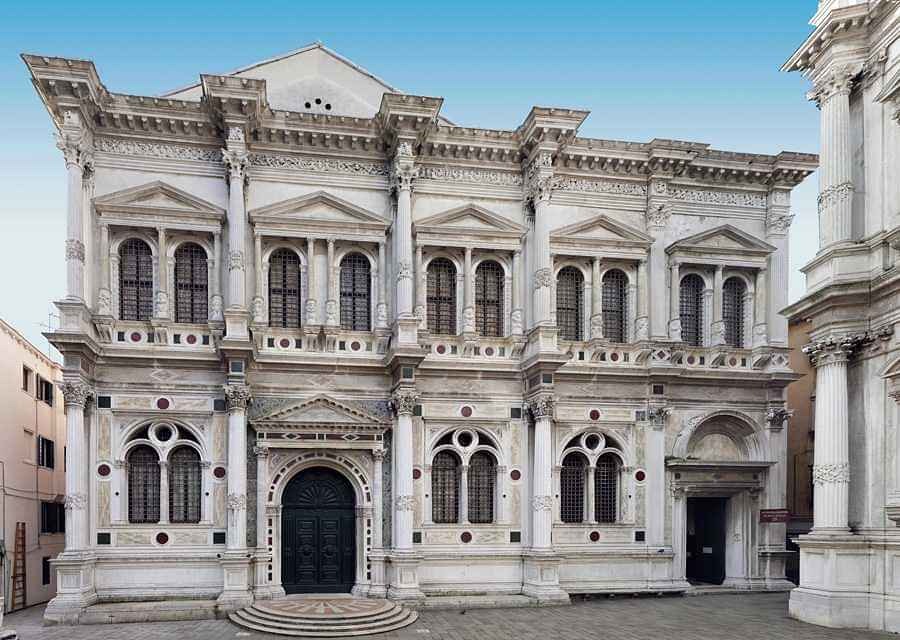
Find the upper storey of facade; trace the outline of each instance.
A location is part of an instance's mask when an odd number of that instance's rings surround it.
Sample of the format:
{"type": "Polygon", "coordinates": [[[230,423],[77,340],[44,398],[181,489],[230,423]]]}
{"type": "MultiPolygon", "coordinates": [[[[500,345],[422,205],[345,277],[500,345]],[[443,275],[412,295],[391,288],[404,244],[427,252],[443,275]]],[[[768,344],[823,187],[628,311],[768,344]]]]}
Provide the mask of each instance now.
{"type": "Polygon", "coordinates": [[[797,153],[762,155],[719,151],[701,143],[665,140],[636,143],[578,137],[588,111],[537,106],[508,131],[457,126],[441,116],[442,98],[406,95],[318,44],[226,75],[202,75],[198,84],[156,98],[109,92],[91,62],[23,55],[37,89],[56,125],[69,172],[68,297],[60,303],[65,321],[53,339],[67,352],[93,362],[99,358],[132,357],[254,360],[259,365],[293,362],[333,364],[336,356],[363,366],[487,363],[501,370],[651,366],[787,373],[787,324],[779,312],[786,304],[790,190],[816,168],[817,156],[797,153]]]}

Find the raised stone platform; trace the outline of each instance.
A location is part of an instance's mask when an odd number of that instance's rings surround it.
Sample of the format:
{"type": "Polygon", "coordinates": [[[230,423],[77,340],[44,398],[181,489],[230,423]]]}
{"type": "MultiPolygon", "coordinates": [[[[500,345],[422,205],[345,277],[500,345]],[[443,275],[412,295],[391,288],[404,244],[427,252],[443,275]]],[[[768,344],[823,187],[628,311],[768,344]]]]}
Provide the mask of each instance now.
{"type": "Polygon", "coordinates": [[[357,598],[350,595],[336,594],[332,595],[316,595],[290,596],[280,599],[261,602],[229,614],[229,619],[237,625],[257,631],[290,636],[311,637],[347,637],[376,634],[394,630],[413,624],[419,615],[389,600],[357,598]]]}

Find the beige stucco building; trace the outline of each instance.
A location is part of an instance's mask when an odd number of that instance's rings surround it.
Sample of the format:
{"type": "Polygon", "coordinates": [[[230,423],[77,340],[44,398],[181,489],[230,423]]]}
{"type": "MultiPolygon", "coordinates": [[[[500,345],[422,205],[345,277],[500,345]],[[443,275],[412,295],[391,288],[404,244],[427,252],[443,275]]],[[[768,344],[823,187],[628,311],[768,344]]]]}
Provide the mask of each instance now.
{"type": "Polygon", "coordinates": [[[65,449],[65,421],[63,407],[55,387],[61,379],[61,369],[10,325],[0,319],[0,404],[3,408],[0,419],[0,533],[5,551],[2,562],[4,608],[8,611],[50,600],[56,592],[56,577],[48,562],[63,550],[63,498],[65,491],[64,453],[65,449]],[[25,523],[25,570],[24,593],[20,590],[14,595],[13,579],[16,550],[16,523],[25,523]]]}

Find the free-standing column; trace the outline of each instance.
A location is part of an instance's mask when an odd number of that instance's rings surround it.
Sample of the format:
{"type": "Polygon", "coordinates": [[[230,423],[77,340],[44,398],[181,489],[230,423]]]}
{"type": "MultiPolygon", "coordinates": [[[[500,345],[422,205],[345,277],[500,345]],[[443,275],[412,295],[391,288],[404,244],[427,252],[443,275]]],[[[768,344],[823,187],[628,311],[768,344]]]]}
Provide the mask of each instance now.
{"type": "Polygon", "coordinates": [[[524,318],[524,313],[522,307],[522,298],[521,294],[522,280],[522,259],[521,250],[517,249],[513,252],[512,296],[511,331],[512,336],[521,336],[523,332],[524,318]]]}
{"type": "Polygon", "coordinates": [[[469,519],[468,475],[469,466],[463,463],[460,468],[459,511],[459,524],[469,524],[469,519]]]}
{"type": "Polygon", "coordinates": [[[87,477],[89,464],[89,455],[84,420],[85,407],[93,393],[90,387],[81,382],[66,382],[61,384],[60,388],[64,398],[66,418],[66,494],[65,505],[66,517],[65,552],[84,550],[89,547],[88,535],[89,529],[87,477]]]}
{"type": "Polygon", "coordinates": [[[306,321],[307,325],[314,325],[318,324],[318,308],[317,304],[318,288],[315,248],[316,243],[315,238],[309,237],[307,240],[307,272],[308,288],[306,307],[306,321]]]}
{"type": "Polygon", "coordinates": [[[72,300],[84,300],[84,276],[85,254],[83,215],[84,193],[84,171],[93,162],[88,138],[83,131],[78,113],[66,112],[65,122],[57,137],[57,147],[63,152],[67,171],[67,234],[66,239],[67,287],[66,298],[72,300]]]}
{"type": "Polygon", "coordinates": [[[211,289],[212,293],[209,316],[210,321],[223,321],[223,310],[224,306],[222,293],[221,280],[222,256],[222,248],[221,233],[217,231],[213,234],[214,238],[214,263],[212,266],[211,289]]]}
{"type": "Polygon", "coordinates": [[[814,488],[814,520],[813,533],[844,532],[848,530],[848,492],[850,476],[849,463],[849,430],[847,364],[854,347],[853,340],[842,339],[837,341],[830,339],[804,347],[816,367],[816,392],[815,415],[816,444],[814,454],[813,478],[814,488]]]}
{"type": "Polygon", "coordinates": [[[474,284],[474,276],[472,264],[472,247],[465,247],[464,276],[463,333],[475,333],[475,321],[474,284]]]}
{"type": "Polygon", "coordinates": [[[529,246],[533,251],[533,303],[532,326],[550,325],[553,306],[552,293],[553,277],[550,244],[550,214],[549,210],[553,176],[552,155],[547,152],[539,152],[529,166],[526,176],[526,201],[531,205],[534,215],[534,224],[532,241],[529,246]]]}
{"type": "Polygon", "coordinates": [[[169,317],[169,270],[167,244],[167,235],[164,226],[157,227],[158,241],[158,254],[157,258],[158,270],[158,279],[156,297],[155,314],[157,318],[165,319],[169,317]]]}
{"type": "Polygon", "coordinates": [[[246,477],[246,408],[250,400],[250,387],[242,384],[228,384],[224,386],[228,415],[228,449],[227,502],[228,514],[226,547],[229,551],[243,549],[247,547],[246,534],[246,492],[247,488],[246,477]]]}
{"type": "Polygon", "coordinates": [[[767,307],[766,303],[767,295],[767,270],[764,268],[757,270],[754,288],[754,318],[753,339],[752,346],[755,347],[765,346],[768,342],[767,319],[767,307]]]}
{"type": "Polygon", "coordinates": [[[112,315],[112,304],[110,284],[110,266],[109,243],[109,226],[106,224],[100,224],[100,248],[101,276],[100,289],[98,293],[98,314],[104,316],[112,315]]]}
{"type": "Polygon", "coordinates": [[[587,478],[585,488],[585,511],[583,521],[587,523],[596,523],[595,493],[594,489],[595,483],[596,467],[592,465],[587,468],[587,478]]]}
{"type": "Polygon", "coordinates": [[[596,257],[592,261],[592,280],[591,303],[591,314],[590,323],[591,339],[603,339],[602,295],[601,264],[601,259],[596,257]]]}
{"type": "Polygon", "coordinates": [[[412,535],[415,500],[413,488],[413,446],[412,421],[414,408],[418,401],[418,395],[414,388],[406,387],[397,390],[393,396],[393,405],[396,417],[393,439],[394,476],[393,481],[394,489],[393,538],[392,543],[395,552],[412,552],[412,535]]]}
{"type": "Polygon", "coordinates": [[[244,184],[248,162],[248,155],[243,139],[243,132],[240,132],[239,140],[235,140],[229,135],[228,148],[222,150],[223,160],[225,164],[229,181],[228,229],[229,249],[229,287],[228,308],[236,310],[246,310],[245,277],[245,240],[246,220],[244,184]]]}
{"type": "Polygon", "coordinates": [[[723,265],[717,265],[715,269],[713,295],[713,310],[710,337],[710,342],[711,346],[717,346],[725,344],[725,328],[723,318],[723,265]]]}
{"type": "Polygon", "coordinates": [[[408,318],[413,316],[412,230],[411,191],[413,182],[417,176],[417,170],[411,144],[407,142],[401,142],[397,148],[392,165],[391,179],[397,200],[396,218],[393,231],[395,241],[397,265],[397,318],[408,318]]]}
{"type": "Polygon", "coordinates": [[[159,460],[160,476],[160,497],[159,504],[160,510],[159,525],[169,524],[169,487],[168,464],[168,460],[159,460]]]}
{"type": "Polygon", "coordinates": [[[821,109],[821,190],[819,198],[820,249],[834,242],[850,241],[852,228],[851,214],[854,189],[852,178],[852,151],[850,137],[850,97],[854,72],[845,66],[833,70],[816,85],[815,95],[821,109]]]}
{"type": "Polygon", "coordinates": [[[427,329],[426,307],[427,303],[426,291],[427,285],[427,275],[424,270],[423,253],[423,248],[421,244],[417,244],[415,251],[415,294],[416,298],[415,315],[419,321],[419,327],[421,331],[427,329]]]}
{"type": "Polygon", "coordinates": [[[634,338],[637,342],[649,339],[649,291],[647,273],[647,260],[643,259],[638,261],[637,274],[637,309],[634,330],[634,338]]]}
{"type": "Polygon", "coordinates": [[[326,286],[327,295],[326,308],[326,326],[335,327],[339,324],[339,317],[337,300],[338,276],[334,262],[335,256],[335,238],[327,238],[326,286]]]}
{"type": "Polygon", "coordinates": [[[384,329],[388,327],[386,286],[387,280],[386,249],[386,245],[385,241],[379,241],[378,246],[378,299],[376,310],[376,329],[384,329]]]}
{"type": "Polygon", "coordinates": [[[372,539],[372,549],[380,552],[383,548],[383,532],[382,523],[384,518],[383,509],[383,462],[385,454],[385,449],[376,449],[372,451],[373,462],[372,497],[373,514],[372,539]]]}
{"type": "Polygon", "coordinates": [[[679,271],[680,269],[678,261],[672,260],[670,264],[670,283],[669,326],[669,338],[674,341],[681,341],[680,298],[680,280],[679,271]]]}
{"type": "Polygon", "coordinates": [[[529,399],[528,404],[535,421],[534,434],[534,456],[532,474],[532,546],[534,550],[547,551],[551,550],[552,508],[553,503],[552,492],[552,423],[555,400],[551,394],[542,394],[529,399]]]}
{"type": "Polygon", "coordinates": [[[763,298],[766,304],[762,321],[766,323],[767,342],[775,346],[788,346],[788,319],[779,312],[788,305],[788,284],[790,270],[789,261],[789,240],[788,233],[794,216],[790,214],[790,200],[791,192],[789,188],[775,187],[768,195],[766,226],[766,241],[776,248],[768,257],[767,289],[763,298]]]}
{"type": "Polygon", "coordinates": [[[265,550],[267,546],[266,541],[266,508],[268,484],[268,461],[269,451],[268,447],[260,447],[258,446],[253,448],[257,458],[257,487],[256,506],[257,510],[256,517],[257,522],[256,531],[256,545],[259,550],[265,550]]]}

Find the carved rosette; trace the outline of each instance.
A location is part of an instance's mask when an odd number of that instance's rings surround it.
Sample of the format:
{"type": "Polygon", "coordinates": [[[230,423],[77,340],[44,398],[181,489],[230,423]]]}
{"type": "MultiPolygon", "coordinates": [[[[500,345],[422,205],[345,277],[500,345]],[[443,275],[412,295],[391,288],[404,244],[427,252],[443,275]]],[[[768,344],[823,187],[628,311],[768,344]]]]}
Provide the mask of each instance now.
{"type": "Polygon", "coordinates": [[[849,463],[844,462],[842,463],[833,463],[813,465],[813,481],[814,485],[841,483],[849,483],[850,475],[849,463]]]}
{"type": "Polygon", "coordinates": [[[73,382],[67,381],[60,384],[59,388],[64,398],[65,407],[71,406],[84,409],[88,400],[93,396],[93,391],[91,387],[81,382],[73,382]]]}
{"type": "Polygon", "coordinates": [[[603,318],[601,314],[591,316],[590,321],[590,335],[591,339],[603,339],[603,318]]]}
{"type": "Polygon", "coordinates": [[[635,326],[635,341],[644,341],[649,339],[649,322],[647,316],[643,316],[636,319],[635,326]]]}
{"type": "Polygon", "coordinates": [[[227,508],[232,511],[241,510],[246,510],[247,500],[246,495],[242,494],[228,494],[226,502],[227,502],[227,508]]]}
{"type": "Polygon", "coordinates": [[[67,510],[82,510],[86,509],[88,500],[87,495],[82,493],[74,493],[70,494],[67,494],[65,498],[64,508],[67,510]]]}
{"type": "Polygon", "coordinates": [[[555,402],[554,396],[547,394],[543,394],[526,400],[528,407],[535,419],[552,419],[554,414],[555,402]]]}
{"type": "Polygon", "coordinates": [[[532,497],[531,504],[532,510],[536,512],[545,511],[551,511],[553,506],[553,500],[551,495],[537,495],[532,497]]]}
{"type": "Polygon", "coordinates": [[[392,397],[392,408],[397,416],[403,415],[407,415],[411,416],[413,414],[415,405],[418,403],[419,397],[418,393],[413,389],[402,389],[395,392],[392,397]]]}
{"type": "Polygon", "coordinates": [[[415,511],[416,501],[414,495],[399,495],[395,497],[394,505],[396,511],[415,511]]]}
{"type": "Polygon", "coordinates": [[[463,309],[463,333],[474,333],[476,330],[476,326],[475,311],[473,307],[469,306],[463,309]]]}
{"type": "Polygon", "coordinates": [[[229,179],[240,183],[248,177],[249,155],[246,150],[236,150],[222,149],[222,160],[225,165],[229,179]]]}
{"type": "Polygon", "coordinates": [[[228,411],[234,411],[238,410],[245,411],[251,399],[251,391],[249,385],[233,384],[226,384],[224,388],[226,404],[228,411]]]}
{"type": "Polygon", "coordinates": [[[74,239],[66,239],[66,260],[75,260],[84,263],[85,259],[85,246],[80,240],[74,239]]]}

